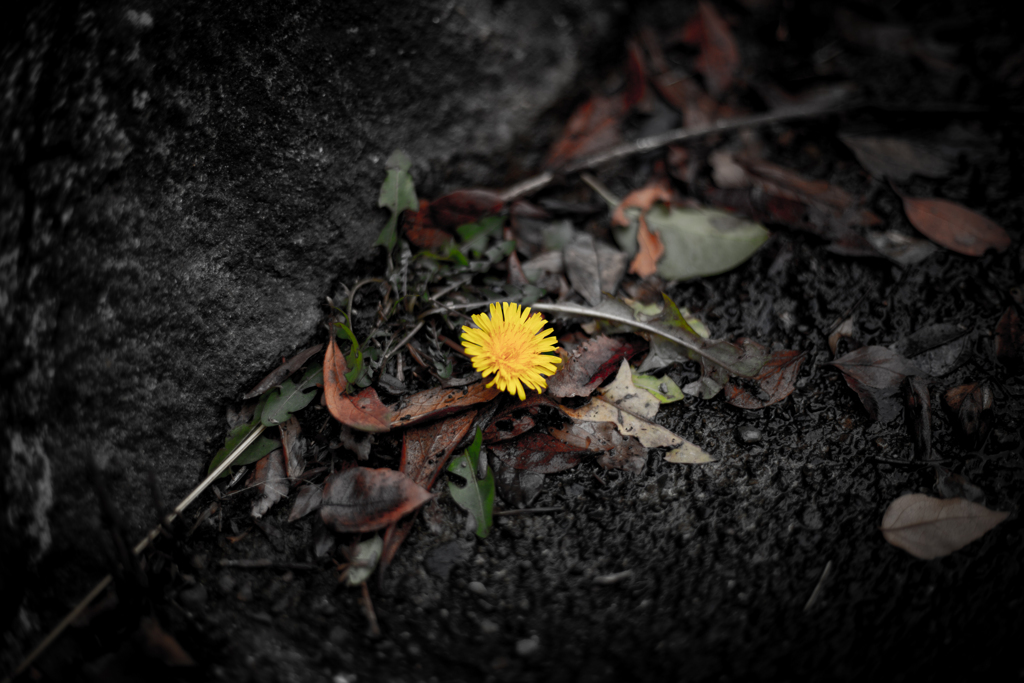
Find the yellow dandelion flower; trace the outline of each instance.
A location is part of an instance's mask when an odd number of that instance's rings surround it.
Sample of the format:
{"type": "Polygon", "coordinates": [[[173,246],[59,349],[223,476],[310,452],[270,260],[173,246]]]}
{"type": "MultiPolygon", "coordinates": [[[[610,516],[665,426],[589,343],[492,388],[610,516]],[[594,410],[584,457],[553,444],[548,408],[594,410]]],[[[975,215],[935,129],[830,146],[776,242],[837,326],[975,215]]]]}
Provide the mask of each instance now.
{"type": "Polygon", "coordinates": [[[545,320],[538,314],[531,315],[531,308],[523,308],[517,303],[491,303],[489,314],[478,314],[471,316],[476,327],[463,326],[462,341],[465,351],[471,357],[474,368],[485,376],[496,374],[487,387],[496,385],[501,390],[525,399],[524,385],[539,392],[548,387],[544,376],[554,374],[561,359],[558,355],[545,355],[557,349],[557,342],[550,328],[544,329],[545,320]]]}

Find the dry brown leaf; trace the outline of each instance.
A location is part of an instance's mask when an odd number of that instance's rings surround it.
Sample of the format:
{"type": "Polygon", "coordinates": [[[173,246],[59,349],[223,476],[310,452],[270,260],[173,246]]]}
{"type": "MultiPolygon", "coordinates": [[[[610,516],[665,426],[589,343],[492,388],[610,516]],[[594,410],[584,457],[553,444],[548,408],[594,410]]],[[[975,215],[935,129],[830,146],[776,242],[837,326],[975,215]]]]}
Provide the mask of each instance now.
{"type": "Polygon", "coordinates": [[[307,484],[299,488],[287,521],[292,522],[297,520],[320,507],[322,499],[322,486],[313,484],[307,484]]]}
{"type": "Polygon", "coordinates": [[[329,407],[333,416],[342,423],[361,431],[370,432],[384,432],[390,430],[391,420],[391,414],[388,408],[380,401],[375,389],[368,387],[350,398],[342,396],[342,400],[338,401],[335,407],[329,407]]]}
{"type": "Polygon", "coordinates": [[[982,256],[989,248],[1002,252],[1010,246],[1011,239],[1007,232],[997,223],[959,204],[947,200],[923,198],[902,197],[906,215],[915,228],[935,243],[955,252],[970,256],[982,256]]]}
{"type": "Polygon", "coordinates": [[[741,62],[738,46],[729,26],[710,2],[702,0],[699,4],[699,14],[684,27],[683,38],[684,42],[698,45],[701,50],[695,66],[704,76],[708,89],[712,96],[719,98],[730,87],[741,62]]]}
{"type": "Polygon", "coordinates": [[[1008,517],[1009,513],[993,511],[983,506],[961,498],[940,499],[921,494],[907,494],[898,498],[890,504],[883,517],[881,528],[884,537],[891,544],[903,549],[915,557],[928,560],[943,557],[978,539],[1008,517]]]}
{"type": "Polygon", "coordinates": [[[259,497],[254,504],[251,511],[251,515],[256,518],[260,518],[277,502],[287,495],[289,490],[289,484],[285,471],[283,452],[278,448],[258,462],[249,480],[249,486],[258,485],[259,497]]]}
{"type": "Polygon", "coordinates": [[[656,202],[671,203],[671,190],[661,182],[643,187],[628,194],[616,208],[611,216],[613,224],[624,227],[628,226],[630,222],[625,214],[625,210],[631,208],[639,208],[643,214],[651,209],[656,202]]]}
{"type": "Polygon", "coordinates": [[[451,388],[435,388],[416,393],[403,399],[392,408],[393,412],[391,423],[395,428],[415,425],[430,419],[434,419],[466,409],[473,405],[492,400],[502,393],[496,386],[488,388],[484,380],[467,386],[451,388]]]}
{"type": "Polygon", "coordinates": [[[650,231],[644,217],[640,216],[637,236],[638,246],[638,251],[630,265],[629,272],[642,278],[646,278],[656,273],[658,262],[664,254],[665,248],[658,235],[650,231]]]}
{"type": "Polygon", "coordinates": [[[594,375],[623,348],[623,342],[604,335],[599,335],[580,344],[569,355],[560,349],[563,361],[557,372],[548,379],[548,395],[558,397],[588,396],[596,389],[603,377],[594,382],[594,375]]]}
{"type": "Polygon", "coordinates": [[[265,376],[252,390],[243,395],[243,400],[259,396],[269,389],[275,386],[287,378],[302,366],[307,360],[320,351],[323,345],[319,344],[301,351],[265,376]]]}
{"type": "Polygon", "coordinates": [[[285,459],[287,476],[291,478],[300,477],[305,468],[305,458],[306,442],[301,436],[301,428],[296,417],[294,415],[285,422],[278,425],[281,433],[281,441],[285,459]]]}
{"type": "Polygon", "coordinates": [[[431,494],[411,480],[406,474],[387,468],[376,469],[353,467],[331,475],[324,484],[321,517],[325,523],[336,531],[344,533],[367,532],[383,528],[418,508],[432,498],[431,494]]]}

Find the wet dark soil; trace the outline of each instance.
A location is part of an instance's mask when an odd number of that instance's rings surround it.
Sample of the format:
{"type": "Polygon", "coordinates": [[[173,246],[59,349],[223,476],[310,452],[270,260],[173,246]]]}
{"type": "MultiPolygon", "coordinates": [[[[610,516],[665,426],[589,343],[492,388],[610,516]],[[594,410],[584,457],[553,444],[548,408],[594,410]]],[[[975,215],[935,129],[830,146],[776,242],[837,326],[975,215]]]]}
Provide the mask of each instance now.
{"type": "MultiPolygon", "coordinates": [[[[384,578],[369,585],[381,637],[370,637],[358,590],[339,585],[333,561],[317,558],[313,548],[323,532],[314,516],[287,525],[288,505],[279,505],[255,528],[248,519],[252,492],[225,497],[220,510],[186,539],[183,533],[214,498],[208,494],[187,513],[180,538],[163,540],[150,558],[150,591],[67,635],[39,665],[44,678],[175,675],[133,655],[129,617],[144,604],[200,663],[202,676],[234,680],[543,681],[682,680],[929,680],[959,675],[1024,675],[1014,654],[1024,627],[1021,592],[1024,386],[1018,373],[996,360],[992,333],[1021,279],[1021,131],[999,108],[1022,104],[1019,90],[999,85],[992,75],[1019,42],[995,9],[958,4],[857,8],[956,38],[958,75],[937,75],[912,57],[837,46],[831,13],[815,5],[783,3],[776,13],[749,15],[737,4],[741,35],[768,73],[788,73],[790,85],[826,75],[854,79],[876,101],[896,104],[972,102],[988,111],[969,115],[864,111],[762,130],[772,160],[870,197],[870,206],[891,228],[913,234],[892,189],[870,180],[836,138],[836,131],[865,126],[900,131],[968,129],[984,154],[961,156],[949,177],[911,180],[904,191],[959,201],[997,221],[1014,236],[1010,250],[974,259],[940,250],[914,266],[835,254],[819,237],[780,228],[752,259],[729,274],[671,286],[671,297],[703,317],[717,338],[752,337],[774,349],[798,349],[809,354],[792,397],[761,411],[743,411],[720,400],[688,400],[663,408],[658,419],[717,458],[707,466],[674,466],[652,451],[644,473],[609,472],[588,461],[568,472],[547,476],[533,507],[561,507],[561,513],[501,515],[485,541],[464,528],[462,511],[444,496],[427,507],[384,578]],[[851,345],[892,345],[932,323],[960,323],[971,330],[956,366],[930,381],[934,456],[981,488],[990,509],[1011,511],[1010,517],[982,539],[943,559],[923,562],[886,543],[878,529],[885,506],[904,492],[936,493],[933,467],[915,461],[903,416],[883,425],[872,420],[831,362],[828,336],[850,315],[857,321],[851,345]],[[982,443],[964,441],[941,399],[947,388],[986,380],[995,394],[991,432],[982,443]],[[258,569],[222,567],[220,560],[269,559],[283,566],[258,569]],[[779,43],[772,32],[785,20],[791,39],[779,43]]],[[[76,545],[65,539],[19,576],[28,585],[15,611],[23,622],[5,644],[23,650],[105,571],[95,551],[76,569],[74,554],[103,535],[97,530],[76,545]],[[75,576],[65,585],[44,585],[42,580],[75,576]]],[[[223,438],[222,412],[283,350],[260,346],[224,370],[220,353],[191,362],[225,384],[210,414],[181,413],[180,431],[200,430],[203,453],[160,464],[158,479],[176,496],[176,482],[194,482],[204,460],[223,438]]],[[[501,182],[529,164],[551,139],[522,140],[492,167],[483,155],[449,169],[422,144],[413,175],[427,196],[460,186],[501,182]]],[[[317,302],[303,298],[305,327],[291,333],[295,348],[314,338],[321,297],[345,281],[346,247],[323,247],[331,253],[315,286],[317,302]]],[[[129,478],[113,477],[108,487],[114,504],[144,519],[150,501],[140,467],[129,478]]],[[[647,181],[654,155],[599,170],[600,178],[621,195],[647,181]]],[[[380,168],[366,163],[367,176],[348,186],[369,218],[380,168]]],[[[382,437],[370,465],[395,466],[397,437],[382,437]]],[[[302,416],[306,433],[317,432],[329,417],[313,405],[302,416]]],[[[481,136],[498,124],[484,116],[465,125],[466,135],[481,136]]],[[[573,184],[549,190],[554,197],[587,198],[586,190],[573,184]]],[[[681,384],[696,377],[695,369],[682,365],[669,372],[681,384]]],[[[630,15],[628,26],[660,15],[661,7],[630,15]]],[[[283,306],[274,310],[275,324],[296,326],[283,306]]],[[[554,103],[535,118],[547,122],[561,109],[554,103]]],[[[244,242],[242,220],[227,232],[244,242]]],[[[85,485],[73,498],[93,500],[85,485]]],[[[230,164],[219,181],[230,185],[230,164]]],[[[128,528],[134,540],[142,521],[128,528]]]]}

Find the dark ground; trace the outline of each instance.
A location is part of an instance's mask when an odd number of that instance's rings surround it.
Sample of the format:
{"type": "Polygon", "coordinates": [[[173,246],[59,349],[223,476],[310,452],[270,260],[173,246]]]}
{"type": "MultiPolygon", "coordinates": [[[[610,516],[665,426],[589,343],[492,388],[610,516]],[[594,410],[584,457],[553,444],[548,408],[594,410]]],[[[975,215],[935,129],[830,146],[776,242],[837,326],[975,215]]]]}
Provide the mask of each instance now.
{"type": "MultiPolygon", "coordinates": [[[[733,4],[748,64],[795,85],[821,74],[856,81],[873,100],[893,105],[976,102],[993,111],[966,116],[903,114],[870,110],[767,130],[769,158],[862,195],[890,227],[911,231],[893,193],[868,181],[834,133],[854,127],[884,127],[900,132],[940,131],[955,123],[980,141],[946,179],[912,181],[905,190],[962,202],[1007,227],[1015,242],[1002,254],[973,259],[942,251],[911,267],[832,254],[813,236],[781,230],[745,265],[726,275],[677,286],[671,296],[703,316],[715,334],[810,352],[794,395],[759,413],[692,399],[663,409],[664,424],[719,458],[709,466],[670,465],[654,452],[641,476],[600,470],[592,462],[547,479],[535,506],[564,506],[563,514],[503,517],[483,542],[462,529],[462,513],[445,497],[425,512],[381,584],[370,583],[383,638],[369,638],[357,591],[339,586],[333,564],[313,559],[314,520],[287,525],[285,504],[236,544],[225,537],[250,528],[246,495],[226,499],[220,528],[208,522],[184,543],[163,541],[151,559],[155,614],[212,677],[240,680],[587,680],[928,680],[951,675],[1024,675],[1016,650],[1024,629],[1021,591],[1022,381],[994,359],[992,332],[1021,278],[1022,169],[1019,121],[998,112],[1022,99],[998,72],[1021,38],[995,8],[964,3],[858,8],[909,22],[929,37],[956,45],[957,72],[937,75],[914,57],[843,46],[825,8],[786,3],[756,16],[733,4]],[[960,322],[973,329],[961,365],[932,383],[936,454],[986,492],[987,506],[1012,515],[983,539],[944,559],[924,563],[885,543],[877,529],[886,506],[903,492],[934,492],[932,469],[907,463],[911,445],[903,419],[875,425],[829,361],[827,335],[850,312],[859,316],[855,343],[889,345],[932,322],[960,322]],[[996,395],[991,437],[977,449],[959,442],[939,399],[947,387],[988,380],[996,395]],[[314,570],[219,568],[219,559],[265,558],[317,564],[314,570]],[[758,427],[762,439],[747,445],[736,434],[742,424],[758,427]],[[593,579],[630,569],[631,577],[607,586],[593,579]],[[828,562],[832,567],[815,602],[804,609],[828,562]],[[773,41],[780,19],[790,28],[787,43],[773,41]],[[786,148],[772,143],[788,127],[796,136],[786,148]],[[446,556],[456,565],[445,579],[438,567],[446,556]]],[[[152,469],[168,502],[184,497],[224,439],[224,410],[280,357],[319,339],[324,297],[380,264],[370,245],[385,217],[375,207],[384,156],[398,146],[410,151],[417,188],[425,198],[464,186],[499,186],[528,175],[573,105],[621,59],[624,37],[643,19],[675,26],[692,8],[628,10],[614,3],[397,3],[387,11],[329,4],[80,3],[14,17],[25,33],[9,31],[2,61],[0,250],[3,458],[2,665],[7,672],[106,571],[98,504],[86,474],[95,459],[131,543],[155,521],[147,474],[152,469]]],[[[127,616],[135,603],[123,596],[122,607],[70,632],[38,662],[44,679],[174,676],[133,658],[127,616]]],[[[648,180],[651,159],[601,169],[600,177],[620,195],[648,180]]],[[[384,438],[376,452],[378,466],[395,465],[395,439],[384,438]]],[[[185,514],[186,528],[213,499],[208,493],[185,514]]],[[[313,405],[302,419],[322,425],[327,413],[313,405]]]]}

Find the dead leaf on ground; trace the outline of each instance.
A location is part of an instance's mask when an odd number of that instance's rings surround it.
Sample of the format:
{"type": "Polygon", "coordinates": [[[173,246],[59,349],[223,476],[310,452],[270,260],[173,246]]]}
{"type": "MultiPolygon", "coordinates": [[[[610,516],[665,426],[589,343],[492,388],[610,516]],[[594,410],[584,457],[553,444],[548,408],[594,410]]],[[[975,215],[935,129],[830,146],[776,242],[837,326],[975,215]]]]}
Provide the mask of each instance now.
{"type": "Polygon", "coordinates": [[[757,396],[734,380],[725,386],[725,396],[727,402],[738,407],[750,410],[760,409],[780,402],[792,394],[801,367],[806,358],[806,353],[794,350],[774,351],[757,376],[748,381],[758,385],[762,395],[757,396]]]}
{"type": "Polygon", "coordinates": [[[481,189],[467,189],[456,191],[432,201],[430,207],[431,216],[434,224],[440,227],[454,229],[464,224],[475,223],[481,218],[499,213],[503,208],[505,203],[500,193],[493,190],[481,189]]]}
{"type": "Polygon", "coordinates": [[[991,426],[992,410],[994,403],[994,395],[987,383],[977,382],[956,387],[947,391],[944,398],[947,404],[956,416],[956,426],[963,436],[968,437],[970,441],[979,442],[984,440],[991,426]]]}
{"type": "Polygon", "coordinates": [[[411,480],[406,474],[388,468],[374,469],[359,467],[354,467],[332,474],[324,484],[321,516],[325,524],[341,533],[370,532],[385,527],[421,506],[432,498],[431,494],[411,480]]]}
{"type": "Polygon", "coordinates": [[[619,340],[602,334],[579,345],[570,353],[563,356],[563,362],[555,374],[548,379],[548,395],[558,397],[590,396],[604,378],[594,379],[596,373],[612,359],[616,360],[616,368],[621,357],[615,359],[616,355],[625,345],[619,340]]]}
{"type": "Polygon", "coordinates": [[[1010,247],[1011,239],[1008,233],[997,223],[959,204],[947,200],[930,198],[917,198],[902,196],[905,213],[913,226],[932,241],[952,251],[969,256],[981,256],[991,248],[1001,252],[1010,247]]]}
{"type": "Polygon", "coordinates": [[[297,419],[294,415],[286,421],[280,424],[281,440],[286,466],[287,477],[295,479],[301,475],[305,468],[305,461],[306,441],[301,436],[301,428],[297,419]]]}
{"type": "Polygon", "coordinates": [[[402,215],[402,233],[409,242],[418,248],[432,251],[439,251],[453,240],[453,234],[437,227],[434,223],[430,208],[430,202],[422,199],[419,202],[419,210],[415,213],[410,210],[404,211],[402,215]]]}
{"type": "Polygon", "coordinates": [[[1004,312],[997,324],[995,330],[995,350],[997,359],[1006,366],[1016,369],[1021,363],[1022,357],[1021,352],[1024,347],[1024,328],[1022,328],[1020,318],[1014,305],[1010,305],[1004,312]]]}
{"type": "Polygon", "coordinates": [[[936,153],[927,145],[898,137],[840,135],[839,139],[852,151],[861,165],[876,178],[900,181],[909,180],[914,174],[932,178],[939,178],[948,175],[954,166],[952,162],[936,153]]]}
{"type": "Polygon", "coordinates": [[[319,509],[322,500],[323,488],[321,485],[311,484],[306,484],[299,488],[287,521],[293,522],[303,517],[307,514],[315,510],[319,509]]]}
{"type": "Polygon", "coordinates": [[[391,424],[395,427],[411,426],[425,421],[439,418],[466,409],[474,405],[492,400],[502,393],[496,386],[488,388],[485,381],[480,381],[470,385],[452,388],[436,388],[423,391],[404,398],[392,408],[391,424]]]}
{"type": "Polygon", "coordinates": [[[248,482],[249,486],[257,485],[259,496],[252,508],[251,515],[255,518],[261,518],[277,502],[287,495],[289,490],[289,483],[286,476],[283,453],[281,449],[277,449],[258,462],[248,482]]]}
{"type": "MultiPolygon", "coordinates": [[[[470,410],[424,426],[407,430],[403,436],[403,445],[399,471],[404,472],[418,485],[429,491],[452,454],[468,433],[479,411],[470,410]]],[[[389,566],[401,545],[411,532],[415,518],[415,513],[397,522],[390,523],[385,532],[380,562],[383,571],[389,566]]]]}
{"type": "Polygon", "coordinates": [[[908,494],[898,498],[890,504],[883,517],[881,528],[884,537],[891,544],[903,549],[915,557],[927,560],[943,557],[962,548],[982,536],[1008,517],[1010,513],[993,511],[983,506],[961,498],[940,499],[920,494],[908,494]]]}
{"type": "Polygon", "coordinates": [[[572,240],[563,250],[566,274],[573,289],[591,305],[597,306],[602,299],[599,261],[594,238],[588,232],[576,231],[572,240]]]}
{"type": "Polygon", "coordinates": [[[943,499],[961,498],[984,506],[986,496],[982,489],[974,484],[964,475],[955,473],[941,466],[935,466],[935,472],[936,478],[935,489],[943,499]]]}
{"type": "Polygon", "coordinates": [[[344,396],[342,401],[338,401],[335,407],[329,406],[332,415],[339,421],[359,431],[372,432],[385,432],[389,430],[391,425],[391,412],[380,400],[375,390],[370,386],[350,398],[344,396]]]}
{"type": "Polygon", "coordinates": [[[912,439],[915,457],[919,460],[926,460],[930,458],[931,452],[931,404],[928,383],[920,377],[908,376],[904,381],[902,387],[904,395],[905,415],[905,422],[912,439]]]}
{"type": "Polygon", "coordinates": [[[659,261],[665,253],[665,247],[658,235],[650,231],[643,215],[638,218],[638,229],[637,236],[638,252],[630,264],[628,273],[635,274],[641,278],[649,277],[657,272],[659,261]]]}
{"type": "Polygon", "coordinates": [[[621,141],[620,126],[626,111],[621,97],[598,96],[592,97],[577,108],[568,121],[559,139],[552,145],[544,164],[547,169],[561,168],[571,161],[605,149],[614,145],[621,141]]]}
{"type": "Polygon", "coordinates": [[[496,458],[516,469],[525,470],[546,474],[564,471],[577,465],[586,453],[548,434],[540,432],[531,432],[517,439],[492,445],[491,450],[496,458]]]}
{"type": "Polygon", "coordinates": [[[700,53],[695,64],[697,70],[703,75],[709,91],[718,100],[730,86],[741,63],[738,45],[727,23],[710,2],[703,0],[699,4],[698,14],[683,27],[681,38],[683,42],[698,46],[700,53]]]}
{"type": "Polygon", "coordinates": [[[302,350],[263,378],[255,387],[243,396],[243,400],[259,396],[269,389],[279,384],[300,368],[310,358],[323,348],[322,343],[302,350]]]}
{"type": "Polygon", "coordinates": [[[883,423],[889,422],[899,414],[900,404],[897,394],[905,377],[923,375],[922,371],[914,364],[890,349],[879,346],[866,346],[855,350],[830,363],[841,370],[847,383],[858,395],[871,417],[883,423]]]}
{"type": "Polygon", "coordinates": [[[524,401],[512,403],[498,412],[483,430],[483,442],[490,444],[515,438],[535,428],[539,420],[550,422],[552,414],[558,414],[558,405],[545,394],[535,394],[528,396],[524,401]]]}
{"type": "Polygon", "coordinates": [[[196,666],[196,662],[172,635],[163,629],[154,617],[143,617],[139,624],[138,633],[143,652],[149,657],[169,667],[191,667],[196,666]]]}

